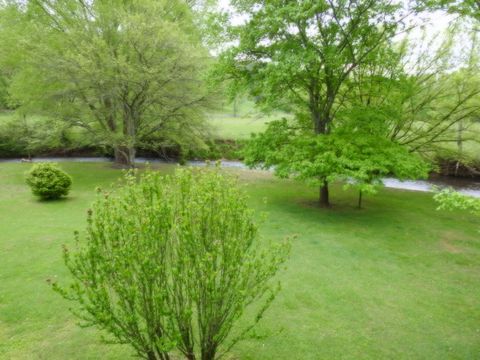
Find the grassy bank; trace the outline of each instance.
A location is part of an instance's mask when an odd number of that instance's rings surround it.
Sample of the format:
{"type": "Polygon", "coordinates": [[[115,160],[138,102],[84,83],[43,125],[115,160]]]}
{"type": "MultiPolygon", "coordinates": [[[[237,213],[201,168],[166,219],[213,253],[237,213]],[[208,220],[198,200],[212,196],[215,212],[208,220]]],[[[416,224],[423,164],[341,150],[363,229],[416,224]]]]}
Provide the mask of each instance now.
{"type": "MultiPolygon", "coordinates": [[[[315,206],[316,190],[297,183],[273,179],[266,173],[240,171],[239,176],[247,185],[253,208],[270,213],[262,229],[264,236],[278,240],[290,234],[297,234],[288,268],[281,275],[283,290],[257,328],[256,337],[241,343],[234,349],[233,359],[474,359],[480,355],[480,240],[478,220],[464,213],[437,212],[430,194],[385,189],[378,196],[365,199],[366,210],[355,210],[356,193],[333,189],[334,208],[322,211],[315,206]]],[[[72,230],[84,228],[86,211],[94,196],[94,187],[110,185],[122,173],[103,164],[62,163],[62,167],[74,177],[74,187],[69,199],[56,202],[40,202],[33,198],[23,182],[23,173],[29,168],[28,164],[2,164],[0,168],[0,359],[130,359],[132,354],[127,346],[101,344],[97,330],[77,328],[75,319],[68,310],[69,304],[48,287],[46,279],[65,279],[67,275],[61,257],[61,244],[72,244],[72,230]]],[[[173,167],[163,166],[160,171],[169,172],[173,167]]]]}

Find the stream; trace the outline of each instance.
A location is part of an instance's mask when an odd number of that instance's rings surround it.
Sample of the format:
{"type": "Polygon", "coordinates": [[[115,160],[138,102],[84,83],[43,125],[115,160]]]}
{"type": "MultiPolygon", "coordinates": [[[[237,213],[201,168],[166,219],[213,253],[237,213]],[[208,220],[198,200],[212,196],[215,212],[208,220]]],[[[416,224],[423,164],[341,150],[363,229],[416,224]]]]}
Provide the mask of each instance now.
{"type": "MultiPolygon", "coordinates": [[[[475,197],[480,198],[480,181],[471,179],[438,176],[428,180],[409,180],[403,181],[393,178],[384,178],[383,180],[385,187],[399,189],[415,191],[428,192],[432,191],[432,187],[450,187],[462,193],[475,197]]],[[[57,157],[43,158],[39,157],[32,159],[32,162],[112,162],[112,159],[104,157],[57,157]]],[[[222,166],[228,168],[234,168],[248,170],[248,166],[239,161],[222,160],[222,166]]],[[[175,164],[175,162],[170,162],[165,160],[157,159],[137,158],[136,163],[152,163],[175,164]]],[[[188,161],[187,164],[191,166],[206,166],[206,161],[188,161]]],[[[21,163],[22,159],[0,159],[0,163],[21,163]]]]}

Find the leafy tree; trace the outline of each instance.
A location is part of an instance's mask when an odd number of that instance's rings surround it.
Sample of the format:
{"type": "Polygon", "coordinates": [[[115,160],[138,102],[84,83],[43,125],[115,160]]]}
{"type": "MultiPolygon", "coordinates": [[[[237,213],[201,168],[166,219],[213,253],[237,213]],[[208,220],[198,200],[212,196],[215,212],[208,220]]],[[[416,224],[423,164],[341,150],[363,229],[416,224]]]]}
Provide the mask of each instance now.
{"type": "MultiPolygon", "coordinates": [[[[461,145],[462,141],[475,140],[475,131],[469,132],[469,127],[480,117],[480,89],[478,81],[478,63],[476,55],[478,47],[475,35],[472,36],[472,43],[464,46],[461,52],[452,46],[459,36],[456,27],[447,32],[444,42],[439,45],[434,43],[436,39],[427,42],[424,38],[412,44],[408,39],[391,46],[382,46],[376,54],[381,60],[367,64],[352,73],[350,90],[344,100],[344,105],[338,112],[337,119],[342,120],[344,114],[353,113],[362,122],[371,122],[378,127],[378,135],[383,136],[430,161],[436,161],[445,154],[454,152],[446,149],[446,145],[454,142],[461,145]],[[383,117],[383,121],[372,121],[378,116],[383,117]]],[[[455,153],[456,159],[468,164],[463,154],[455,153]]],[[[410,177],[421,176],[415,170],[410,177]]]]}
{"type": "Polygon", "coordinates": [[[343,167],[337,176],[346,183],[346,187],[356,187],[359,191],[358,207],[362,208],[362,193],[375,194],[379,187],[383,186],[383,177],[393,176],[401,180],[427,178],[431,168],[430,164],[417,154],[413,153],[409,148],[389,138],[389,123],[383,106],[374,107],[358,105],[342,112],[342,117],[344,121],[342,125],[338,130],[336,135],[344,141],[337,146],[340,150],[343,167]]]}
{"type": "Polygon", "coordinates": [[[413,44],[408,39],[392,48],[383,49],[382,61],[359,69],[353,74],[352,87],[347,99],[350,108],[372,108],[385,117],[387,130],[384,134],[393,141],[425,156],[432,158],[448,143],[458,142],[460,132],[466,133],[470,125],[480,117],[480,86],[478,74],[479,67],[477,58],[478,44],[474,35],[473,41],[460,52],[453,45],[458,36],[456,30],[452,28],[440,46],[433,44],[434,40],[430,41],[420,40],[413,44]]]}
{"type": "Polygon", "coordinates": [[[81,127],[87,130],[95,144],[114,148],[116,162],[133,165],[136,147],[165,147],[177,145],[181,139],[183,146],[201,146],[201,136],[204,110],[210,101],[202,75],[209,62],[209,55],[200,42],[189,3],[179,0],[84,1],[78,0],[55,1],[33,0],[7,11],[0,26],[19,30],[6,33],[15,39],[3,37],[0,42],[14,47],[9,53],[16,57],[17,63],[10,88],[11,95],[22,107],[24,112],[33,111],[64,120],[73,126],[81,127]]]}
{"type": "Polygon", "coordinates": [[[400,179],[415,178],[425,178],[428,174],[429,167],[422,159],[408,151],[408,149],[392,141],[380,130],[385,123],[384,119],[368,109],[362,109],[356,108],[353,117],[353,121],[346,121],[341,125],[332,130],[329,136],[317,136],[301,128],[297,128],[286,120],[271,122],[263,134],[255,135],[246,150],[245,158],[247,165],[259,165],[267,168],[272,166],[279,177],[286,177],[293,176],[298,179],[315,183],[317,178],[324,178],[328,181],[341,180],[345,181],[347,187],[356,187],[359,191],[359,199],[358,206],[362,207],[362,194],[367,193],[375,193],[378,187],[383,185],[382,179],[387,176],[394,176],[400,179]]]}
{"type": "Polygon", "coordinates": [[[188,359],[212,360],[221,352],[227,351],[259,321],[276,293],[270,281],[285,260],[289,244],[267,245],[260,239],[254,213],[248,208],[246,195],[233,178],[220,174],[218,170],[177,169],[173,176],[161,176],[158,172],[146,171],[136,178],[135,173],[129,173],[126,178],[126,185],[111,194],[102,192],[89,213],[85,240],[77,237],[78,246],[73,253],[65,249],[65,261],[74,278],[72,285],[65,289],[55,286],[65,297],[78,303],[78,314],[87,324],[96,326],[108,332],[115,342],[130,344],[139,357],[147,359],[169,359],[175,347],[188,359]],[[252,325],[242,330],[234,327],[247,308],[256,309],[252,325]]]}
{"type": "MultiPolygon", "coordinates": [[[[348,92],[353,73],[372,62],[383,61],[376,54],[385,42],[389,41],[400,29],[400,20],[404,17],[397,2],[384,0],[300,1],[276,1],[236,0],[231,2],[237,16],[245,20],[239,25],[229,25],[222,41],[228,41],[233,45],[222,53],[217,71],[220,77],[231,79],[234,92],[244,88],[259,98],[260,104],[268,108],[281,108],[288,106],[295,115],[297,126],[305,128],[309,139],[322,146],[335,144],[327,138],[333,131],[338,121],[338,113],[348,92]]],[[[311,173],[311,179],[320,184],[320,205],[329,206],[328,182],[335,172],[331,165],[325,164],[319,172],[311,173]]],[[[301,166],[292,163],[288,168],[292,169],[301,166]]],[[[267,137],[273,136],[273,124],[267,137]]],[[[304,136],[297,141],[304,142],[304,136]]]]}

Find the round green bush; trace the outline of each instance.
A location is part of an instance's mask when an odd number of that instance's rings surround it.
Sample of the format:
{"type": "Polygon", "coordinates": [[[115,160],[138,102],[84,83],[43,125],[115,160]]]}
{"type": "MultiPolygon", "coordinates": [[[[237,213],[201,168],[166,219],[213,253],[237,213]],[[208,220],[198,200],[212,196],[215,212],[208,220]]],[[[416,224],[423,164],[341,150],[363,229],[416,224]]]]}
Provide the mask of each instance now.
{"type": "Polygon", "coordinates": [[[40,163],[34,165],[30,171],[26,175],[26,182],[31,188],[34,195],[46,200],[57,199],[68,194],[72,183],[71,177],[57,166],[57,164],[51,163],[40,163]]]}

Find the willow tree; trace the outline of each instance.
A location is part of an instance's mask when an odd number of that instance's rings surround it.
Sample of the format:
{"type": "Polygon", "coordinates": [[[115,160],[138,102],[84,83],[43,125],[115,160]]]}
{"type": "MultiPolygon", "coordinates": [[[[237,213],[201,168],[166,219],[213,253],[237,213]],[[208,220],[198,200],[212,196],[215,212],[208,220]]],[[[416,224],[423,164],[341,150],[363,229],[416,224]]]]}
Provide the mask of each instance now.
{"type": "MultiPolygon", "coordinates": [[[[15,16],[3,20],[9,23],[0,24],[0,28],[17,28],[9,34],[15,37],[10,54],[22,54],[11,82],[10,94],[23,107],[36,112],[42,112],[83,128],[90,134],[93,143],[113,149],[116,161],[128,165],[134,164],[136,146],[163,146],[182,143],[192,144],[200,141],[198,135],[201,131],[204,110],[208,100],[203,74],[209,60],[208,52],[201,45],[190,2],[178,0],[83,1],[79,0],[52,1],[48,0],[31,0],[26,3],[18,2],[15,16]]],[[[12,45],[11,39],[2,39],[7,44],[12,45]]]]}
{"type": "MultiPolygon", "coordinates": [[[[223,16],[228,24],[224,39],[232,45],[222,52],[218,72],[222,78],[232,80],[232,90],[237,91],[246,89],[268,108],[288,107],[295,115],[296,126],[304,128],[314,136],[329,137],[338,120],[338,111],[349,88],[352,73],[373,61],[378,61],[377,50],[400,30],[401,19],[405,16],[396,1],[380,0],[263,1],[255,0],[237,0],[231,1],[237,21],[228,20],[228,16],[223,16]]],[[[320,205],[329,207],[328,168],[327,173],[319,172],[312,177],[320,187],[320,205]]]]}
{"type": "Polygon", "coordinates": [[[378,114],[384,114],[386,131],[384,136],[413,152],[419,153],[426,158],[433,158],[444,151],[446,145],[475,139],[473,130],[471,136],[468,132],[480,116],[480,86],[478,54],[478,42],[473,34],[471,43],[465,44],[461,50],[453,46],[459,37],[459,29],[451,28],[444,36],[442,43],[435,45],[436,39],[428,41],[424,38],[413,43],[407,39],[392,48],[384,48],[382,57],[384,61],[358,70],[353,75],[352,87],[348,97],[349,107],[377,109],[378,114]]]}

